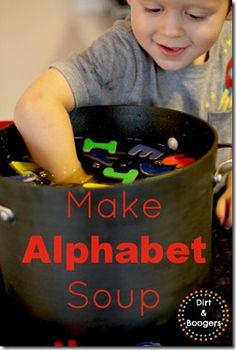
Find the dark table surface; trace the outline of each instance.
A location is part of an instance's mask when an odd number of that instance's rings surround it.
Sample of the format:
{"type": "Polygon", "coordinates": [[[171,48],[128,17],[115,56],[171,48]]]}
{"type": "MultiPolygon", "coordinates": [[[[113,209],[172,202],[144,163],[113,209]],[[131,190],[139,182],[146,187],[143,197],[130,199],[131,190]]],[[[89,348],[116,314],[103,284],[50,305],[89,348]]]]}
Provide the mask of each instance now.
{"type": "Polygon", "coordinates": [[[3,285],[2,278],[0,278],[0,306],[2,322],[0,333],[0,345],[7,346],[84,346],[136,346],[143,342],[148,342],[150,346],[158,346],[158,342],[162,346],[228,346],[232,346],[232,323],[231,319],[232,311],[232,230],[227,231],[216,225],[213,229],[212,238],[213,249],[212,252],[212,263],[210,272],[208,278],[204,283],[203,288],[216,292],[222,296],[230,307],[230,321],[225,331],[216,339],[212,341],[201,343],[194,341],[189,338],[181,331],[177,321],[177,314],[167,323],[160,327],[153,326],[146,329],[126,333],[116,330],[94,330],[75,338],[67,334],[59,326],[33,319],[18,308],[6,294],[3,285]]]}

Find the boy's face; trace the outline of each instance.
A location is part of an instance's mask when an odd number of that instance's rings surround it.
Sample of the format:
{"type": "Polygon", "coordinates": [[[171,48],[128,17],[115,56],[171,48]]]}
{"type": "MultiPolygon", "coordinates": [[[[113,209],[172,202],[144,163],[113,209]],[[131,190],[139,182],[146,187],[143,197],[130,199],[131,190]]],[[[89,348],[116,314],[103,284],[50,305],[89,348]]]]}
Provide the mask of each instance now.
{"type": "Polygon", "coordinates": [[[172,71],[180,69],[190,64],[202,64],[206,59],[207,53],[217,39],[220,33],[229,10],[229,0],[128,0],[131,10],[131,21],[133,32],[138,42],[162,69],[172,71]]]}

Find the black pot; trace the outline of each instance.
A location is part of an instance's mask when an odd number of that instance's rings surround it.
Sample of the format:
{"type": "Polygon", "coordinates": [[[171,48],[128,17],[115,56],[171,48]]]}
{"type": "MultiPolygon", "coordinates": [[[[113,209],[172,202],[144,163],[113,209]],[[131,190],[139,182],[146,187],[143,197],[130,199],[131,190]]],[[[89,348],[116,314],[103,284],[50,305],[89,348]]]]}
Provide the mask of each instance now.
{"type": "MultiPolygon", "coordinates": [[[[78,109],[73,115],[75,136],[85,135],[98,140],[123,140],[131,137],[144,140],[149,145],[153,145],[157,142],[166,145],[169,138],[174,137],[178,140],[180,152],[191,154],[198,159],[195,163],[183,168],[126,185],[120,184],[110,187],[89,190],[81,187],[49,186],[32,186],[28,184],[14,182],[5,177],[0,177],[0,206],[10,209],[7,221],[0,221],[0,259],[5,286],[8,293],[17,300],[33,315],[40,319],[59,323],[78,331],[82,328],[112,326],[126,328],[144,326],[151,323],[164,324],[178,308],[180,301],[190,291],[199,287],[207,275],[211,260],[211,227],[212,221],[213,177],[217,144],[217,137],[213,128],[205,122],[190,115],[167,109],[132,106],[98,106],[78,109]],[[33,235],[41,235],[50,257],[53,253],[53,239],[55,235],[61,236],[64,245],[70,242],[82,242],[89,246],[91,237],[97,235],[101,242],[110,243],[114,249],[121,242],[131,242],[137,245],[140,254],[142,236],[148,236],[151,242],[157,242],[165,251],[173,243],[182,243],[189,248],[189,254],[181,252],[187,259],[181,263],[171,263],[166,256],[157,263],[119,263],[114,261],[109,263],[93,263],[89,261],[76,265],[74,271],[67,271],[65,267],[65,252],[63,251],[62,263],[44,263],[34,260],[29,264],[22,263],[26,248],[33,235]],[[72,199],[71,218],[67,218],[67,199],[69,191],[80,202],[89,191],[92,199],[92,218],[88,217],[87,204],[79,208],[72,199]],[[96,208],[104,198],[116,201],[117,207],[116,217],[110,219],[101,217],[96,208]],[[159,215],[152,219],[143,213],[143,203],[151,198],[160,203],[159,215]],[[199,236],[206,246],[201,253],[205,260],[196,262],[191,245],[199,236]],[[122,213],[122,195],[128,203],[136,199],[135,211],[137,219],[130,211],[124,219],[122,213]],[[120,288],[122,305],[129,305],[130,290],[133,290],[133,305],[126,308],[118,306],[116,294],[120,288]],[[141,305],[143,297],[145,301],[145,307],[141,305]]],[[[25,153],[26,149],[14,126],[9,126],[9,146],[13,153],[25,153]]],[[[148,214],[153,215],[158,212],[149,209],[148,214]]],[[[110,210],[109,204],[105,210],[110,210]]]]}

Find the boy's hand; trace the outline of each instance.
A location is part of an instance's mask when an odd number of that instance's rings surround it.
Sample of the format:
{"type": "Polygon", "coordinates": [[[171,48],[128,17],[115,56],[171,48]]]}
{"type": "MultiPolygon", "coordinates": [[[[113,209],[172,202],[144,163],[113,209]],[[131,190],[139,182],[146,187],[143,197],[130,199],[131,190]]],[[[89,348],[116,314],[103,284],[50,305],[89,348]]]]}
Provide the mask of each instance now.
{"type": "Polygon", "coordinates": [[[230,172],[227,179],[226,185],[226,189],[225,191],[219,199],[216,206],[216,215],[221,225],[223,225],[225,229],[230,229],[232,226],[232,172],[230,172]]]}

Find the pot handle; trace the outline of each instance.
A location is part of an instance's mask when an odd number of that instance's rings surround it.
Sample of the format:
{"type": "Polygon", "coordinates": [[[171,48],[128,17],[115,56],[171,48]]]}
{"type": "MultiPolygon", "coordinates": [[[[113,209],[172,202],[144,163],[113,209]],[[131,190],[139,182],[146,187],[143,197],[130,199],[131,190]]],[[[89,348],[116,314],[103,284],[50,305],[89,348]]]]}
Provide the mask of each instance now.
{"type": "MultiPolygon", "coordinates": [[[[233,166],[232,163],[232,159],[227,160],[219,164],[213,177],[213,181],[214,185],[215,186],[220,183],[221,183],[222,179],[224,174],[231,170],[232,170],[233,166]]],[[[232,143],[218,143],[217,147],[219,148],[217,149],[226,148],[231,148],[232,150],[232,143]]]]}
{"type": "Polygon", "coordinates": [[[15,216],[14,212],[10,209],[1,205],[0,206],[0,220],[4,222],[9,222],[14,220],[15,216]]]}
{"type": "Polygon", "coordinates": [[[215,173],[213,177],[214,183],[214,185],[219,184],[222,180],[224,174],[231,170],[232,170],[233,165],[232,164],[232,159],[225,161],[220,164],[217,168],[215,173]]]}

